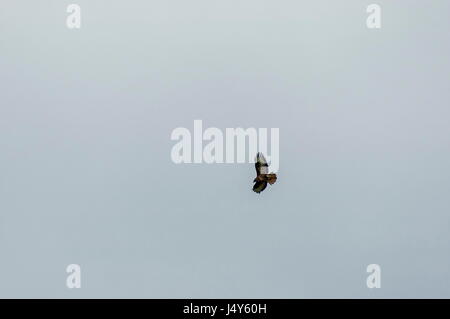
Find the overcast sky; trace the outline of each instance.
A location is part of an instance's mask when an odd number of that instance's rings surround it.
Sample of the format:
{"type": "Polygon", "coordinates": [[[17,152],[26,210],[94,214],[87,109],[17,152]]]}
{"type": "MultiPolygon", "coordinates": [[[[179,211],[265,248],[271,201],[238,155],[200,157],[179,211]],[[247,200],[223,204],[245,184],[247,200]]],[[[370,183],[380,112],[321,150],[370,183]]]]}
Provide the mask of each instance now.
{"type": "Polygon", "coordinates": [[[2,0],[0,4],[0,297],[117,298],[368,298],[417,297],[450,298],[450,166],[450,90],[449,1],[377,0],[382,9],[382,29],[366,28],[366,8],[373,1],[297,0],[173,0],[131,1],[81,0],[81,29],[66,28],[67,1],[2,0]],[[195,119],[202,119],[204,128],[280,128],[280,164],[277,183],[258,195],[251,191],[255,170],[251,164],[173,164],[170,154],[175,142],[169,139],[174,128],[185,127],[192,130],[195,119]],[[73,263],[81,266],[82,289],[66,288],[66,266],[73,263]],[[381,289],[366,288],[366,267],[370,264],[381,265],[381,289]]]}

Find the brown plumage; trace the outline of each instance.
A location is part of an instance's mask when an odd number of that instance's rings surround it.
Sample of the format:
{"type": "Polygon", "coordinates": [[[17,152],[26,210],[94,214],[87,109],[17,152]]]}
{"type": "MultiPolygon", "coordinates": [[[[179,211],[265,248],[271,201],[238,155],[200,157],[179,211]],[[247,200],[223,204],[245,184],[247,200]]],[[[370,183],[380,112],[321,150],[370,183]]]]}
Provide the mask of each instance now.
{"type": "Polygon", "coordinates": [[[277,175],[274,173],[268,173],[268,164],[262,153],[258,153],[255,160],[255,166],[257,175],[253,182],[255,183],[252,190],[258,193],[262,192],[267,186],[267,182],[271,185],[275,183],[277,179],[277,175]]]}

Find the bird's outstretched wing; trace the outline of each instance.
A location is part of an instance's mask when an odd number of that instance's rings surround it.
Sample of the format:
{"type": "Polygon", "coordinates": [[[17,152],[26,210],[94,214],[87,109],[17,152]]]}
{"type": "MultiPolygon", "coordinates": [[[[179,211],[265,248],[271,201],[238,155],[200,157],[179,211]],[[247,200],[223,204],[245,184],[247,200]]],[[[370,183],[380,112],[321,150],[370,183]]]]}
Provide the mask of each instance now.
{"type": "Polygon", "coordinates": [[[267,186],[267,182],[265,181],[259,181],[255,183],[253,187],[253,191],[257,193],[259,193],[263,191],[267,186]]]}
{"type": "Polygon", "coordinates": [[[255,166],[257,175],[264,174],[268,174],[268,164],[265,158],[261,152],[257,153],[255,161],[255,166]]]}

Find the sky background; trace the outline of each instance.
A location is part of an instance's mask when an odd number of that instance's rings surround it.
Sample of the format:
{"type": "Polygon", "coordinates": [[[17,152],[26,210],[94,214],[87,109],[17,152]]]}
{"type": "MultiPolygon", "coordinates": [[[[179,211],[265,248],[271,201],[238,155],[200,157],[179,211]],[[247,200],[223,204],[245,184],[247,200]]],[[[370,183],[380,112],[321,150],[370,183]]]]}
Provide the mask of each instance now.
{"type": "Polygon", "coordinates": [[[0,298],[450,298],[450,147],[450,88],[449,1],[280,0],[170,0],[134,1],[78,0],[82,15],[81,30],[69,30],[66,25],[68,1],[0,0],[0,298]],[[170,159],[172,129],[182,126],[193,130],[193,121],[201,118],[204,127],[280,128],[280,166],[277,183],[259,195],[250,191],[255,172],[252,164],[174,164],[170,159]],[[382,7],[382,29],[372,31],[366,27],[366,7],[375,1],[382,7]],[[66,266],[73,263],[81,265],[82,289],[66,288],[66,266]],[[381,265],[381,289],[366,288],[366,266],[373,263],[381,265]]]}

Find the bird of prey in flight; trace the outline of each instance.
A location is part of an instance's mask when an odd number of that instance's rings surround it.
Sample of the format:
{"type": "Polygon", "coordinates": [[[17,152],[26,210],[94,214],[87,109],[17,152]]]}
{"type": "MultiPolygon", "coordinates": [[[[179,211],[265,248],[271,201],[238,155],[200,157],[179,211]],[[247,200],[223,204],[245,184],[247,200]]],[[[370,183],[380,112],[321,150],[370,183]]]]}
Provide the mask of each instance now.
{"type": "Polygon", "coordinates": [[[268,164],[263,154],[259,152],[256,156],[255,162],[255,166],[257,175],[253,182],[255,183],[253,187],[253,191],[257,193],[261,192],[267,187],[267,183],[271,184],[271,185],[275,183],[277,179],[277,177],[275,173],[268,173],[268,164]]]}

